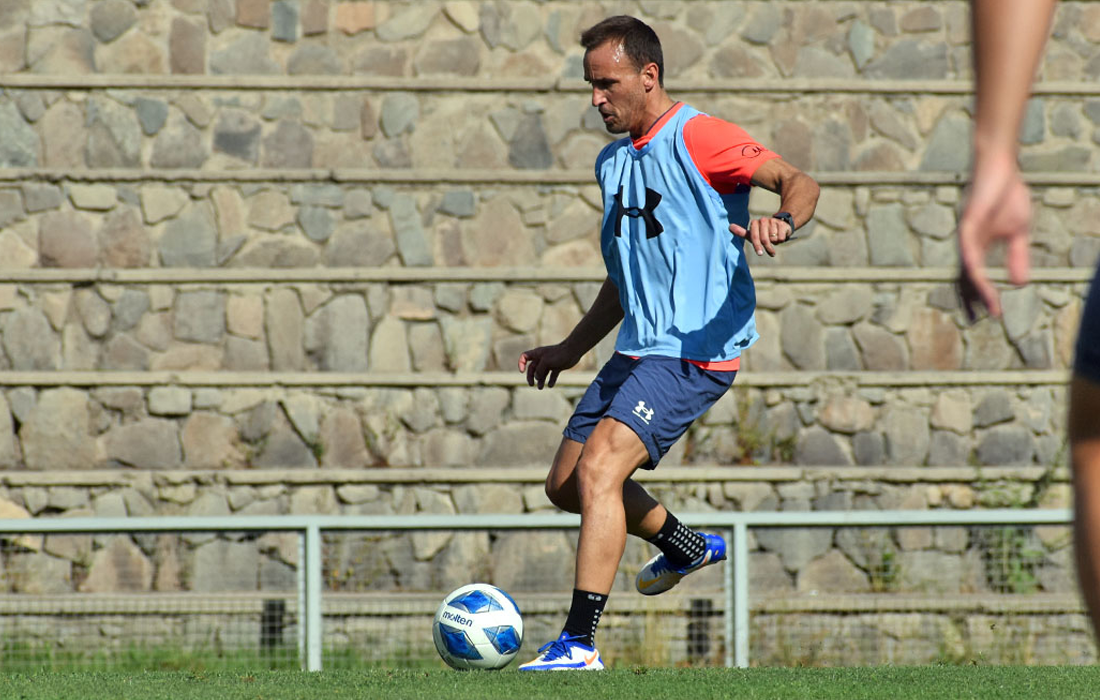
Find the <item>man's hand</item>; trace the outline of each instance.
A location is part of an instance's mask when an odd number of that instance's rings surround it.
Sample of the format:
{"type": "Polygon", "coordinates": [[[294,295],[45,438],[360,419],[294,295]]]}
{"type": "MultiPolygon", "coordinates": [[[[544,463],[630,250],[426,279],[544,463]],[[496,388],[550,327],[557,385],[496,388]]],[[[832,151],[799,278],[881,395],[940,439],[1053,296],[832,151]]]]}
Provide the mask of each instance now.
{"type": "Polygon", "coordinates": [[[730,224],[729,230],[732,234],[750,241],[758,256],[766,252],[771,258],[775,256],[775,246],[791,238],[793,232],[788,224],[779,219],[768,217],[750,221],[748,229],[735,224],[730,224]]]}
{"type": "Polygon", "coordinates": [[[523,352],[520,356],[518,363],[519,371],[526,373],[529,386],[537,386],[541,390],[544,386],[553,387],[560,372],[577,364],[580,359],[564,342],[554,345],[540,347],[523,352]]]}
{"type": "Polygon", "coordinates": [[[1017,286],[1027,283],[1029,274],[1029,230],[1031,219],[1031,205],[1028,186],[1023,182],[1011,152],[977,158],[970,188],[958,227],[960,269],[957,284],[965,313],[972,323],[977,317],[978,305],[984,305],[993,317],[999,317],[1002,312],[998,291],[986,273],[985,262],[986,255],[995,242],[1003,241],[1007,247],[1006,264],[1010,281],[1017,286]]]}

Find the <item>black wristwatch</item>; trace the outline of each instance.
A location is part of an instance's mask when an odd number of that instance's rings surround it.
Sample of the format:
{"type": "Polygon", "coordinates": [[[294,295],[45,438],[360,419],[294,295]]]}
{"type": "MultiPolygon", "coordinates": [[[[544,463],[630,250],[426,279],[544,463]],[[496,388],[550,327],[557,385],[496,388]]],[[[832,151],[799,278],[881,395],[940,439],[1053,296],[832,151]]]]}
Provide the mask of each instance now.
{"type": "Polygon", "coordinates": [[[787,212],[779,212],[770,217],[772,218],[780,220],[788,224],[790,228],[791,232],[786,241],[792,240],[796,237],[794,236],[795,226],[793,218],[791,214],[787,212]]]}

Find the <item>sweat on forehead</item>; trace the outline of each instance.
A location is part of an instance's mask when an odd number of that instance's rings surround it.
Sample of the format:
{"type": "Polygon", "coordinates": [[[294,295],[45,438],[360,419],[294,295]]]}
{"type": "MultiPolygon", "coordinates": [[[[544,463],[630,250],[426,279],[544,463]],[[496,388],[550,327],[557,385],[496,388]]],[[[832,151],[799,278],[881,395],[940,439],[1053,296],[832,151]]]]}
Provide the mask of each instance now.
{"type": "Polygon", "coordinates": [[[588,56],[598,52],[603,60],[608,60],[614,64],[636,69],[640,69],[641,65],[628,52],[624,40],[615,38],[607,41],[586,51],[585,57],[587,62],[588,56]]]}

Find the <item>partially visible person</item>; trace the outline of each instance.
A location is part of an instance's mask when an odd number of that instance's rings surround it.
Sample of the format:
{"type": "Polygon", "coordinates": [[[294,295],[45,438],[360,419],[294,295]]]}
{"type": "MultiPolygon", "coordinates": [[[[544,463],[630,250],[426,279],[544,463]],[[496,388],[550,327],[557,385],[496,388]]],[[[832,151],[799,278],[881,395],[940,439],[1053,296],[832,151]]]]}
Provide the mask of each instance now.
{"type": "MultiPolygon", "coordinates": [[[[1031,212],[1029,192],[1017,169],[1018,132],[1032,80],[1052,22],[1056,0],[971,0],[976,89],[974,160],[969,192],[959,226],[960,275],[959,286],[965,310],[972,321],[980,303],[997,317],[1002,310],[998,294],[984,270],[985,255],[994,243],[1002,240],[1007,246],[1006,261],[1011,282],[1026,284],[1029,264],[1028,251],[1031,212]]],[[[1096,637],[1100,641],[1100,287],[1094,274],[1079,330],[1069,394],[1068,431],[1074,482],[1074,543],[1079,582],[1096,637]]]]}
{"type": "Polygon", "coordinates": [[[1049,30],[1056,0],[972,0],[972,30],[976,96],[972,170],[968,192],[958,228],[960,268],[959,287],[964,309],[971,320],[975,319],[979,305],[984,305],[993,316],[1000,316],[1002,310],[999,295],[985,269],[986,254],[996,242],[1006,245],[1006,263],[1010,281],[1018,285],[1026,283],[1029,275],[1029,235],[1031,208],[1029,191],[1017,168],[1018,135],[1031,85],[1049,30]]]}

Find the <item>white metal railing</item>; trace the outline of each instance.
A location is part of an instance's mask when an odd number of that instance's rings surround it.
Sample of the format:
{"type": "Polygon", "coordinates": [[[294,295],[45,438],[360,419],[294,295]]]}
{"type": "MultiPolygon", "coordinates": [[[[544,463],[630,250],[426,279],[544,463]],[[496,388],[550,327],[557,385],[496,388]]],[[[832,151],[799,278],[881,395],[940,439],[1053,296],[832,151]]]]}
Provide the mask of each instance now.
{"type": "MultiPolygon", "coordinates": [[[[295,532],[299,534],[298,600],[299,620],[299,656],[304,670],[319,671],[322,667],[322,531],[522,530],[575,528],[580,524],[578,515],[556,514],[353,516],[294,515],[273,516],[0,519],[0,535],[102,533],[199,532],[295,532]]],[[[749,568],[748,532],[751,527],[934,526],[1068,525],[1073,520],[1070,509],[994,509],[986,510],[912,510],[684,513],[678,517],[688,526],[726,529],[728,555],[724,564],[725,608],[725,666],[746,668],[749,664],[749,568]]]]}

